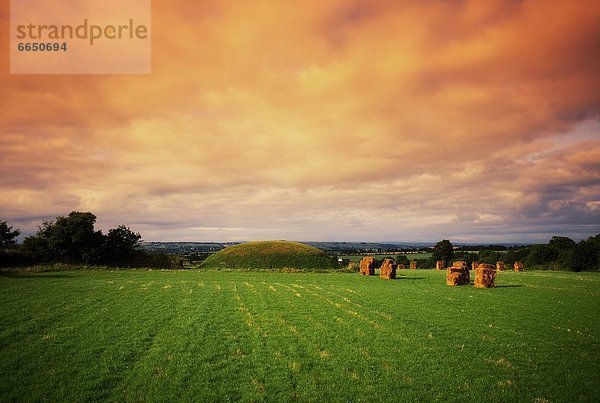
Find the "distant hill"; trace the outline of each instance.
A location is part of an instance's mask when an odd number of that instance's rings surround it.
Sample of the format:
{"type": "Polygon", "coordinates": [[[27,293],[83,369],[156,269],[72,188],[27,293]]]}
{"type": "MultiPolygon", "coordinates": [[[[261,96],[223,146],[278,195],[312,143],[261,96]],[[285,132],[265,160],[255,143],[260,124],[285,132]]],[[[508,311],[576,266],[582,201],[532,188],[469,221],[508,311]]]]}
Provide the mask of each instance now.
{"type": "Polygon", "coordinates": [[[192,242],[182,241],[180,242],[142,242],[141,247],[145,250],[156,252],[166,253],[181,254],[199,252],[215,252],[221,250],[226,247],[232,245],[238,244],[241,242],[192,242]]]}
{"type": "MultiPolygon", "coordinates": [[[[404,243],[388,242],[384,243],[376,242],[353,242],[331,241],[324,241],[312,242],[300,242],[315,247],[329,253],[339,253],[357,252],[372,253],[382,251],[406,251],[419,249],[433,246],[433,243],[404,243]]],[[[146,250],[157,252],[182,254],[198,252],[207,252],[212,253],[234,245],[241,244],[245,242],[191,242],[183,241],[181,242],[142,242],[142,248],[146,250]]]]}
{"type": "Polygon", "coordinates": [[[318,269],[333,269],[338,267],[336,259],[318,248],[298,242],[284,241],[259,241],[230,246],[211,255],[202,263],[201,267],[206,268],[255,269],[279,270],[284,269],[313,270],[318,269]]]}
{"type": "MultiPolygon", "coordinates": [[[[360,242],[338,241],[310,241],[301,243],[315,247],[330,254],[344,255],[347,254],[362,254],[396,252],[430,252],[430,248],[436,243],[416,242],[360,242]]],[[[182,255],[186,255],[194,253],[203,253],[210,254],[235,245],[243,244],[245,242],[193,242],[184,241],[180,242],[143,242],[141,246],[145,250],[156,252],[182,255]]],[[[476,251],[485,249],[494,250],[502,250],[508,247],[514,247],[527,245],[528,244],[510,243],[503,243],[491,245],[488,244],[484,245],[473,243],[464,243],[452,242],[454,246],[464,250],[476,251]]]]}
{"type": "Polygon", "coordinates": [[[327,252],[340,254],[349,253],[366,253],[389,252],[415,251],[427,248],[427,247],[431,247],[435,244],[429,243],[416,243],[394,242],[350,242],[346,241],[342,242],[328,241],[320,241],[318,242],[303,242],[309,245],[314,246],[327,252]]]}

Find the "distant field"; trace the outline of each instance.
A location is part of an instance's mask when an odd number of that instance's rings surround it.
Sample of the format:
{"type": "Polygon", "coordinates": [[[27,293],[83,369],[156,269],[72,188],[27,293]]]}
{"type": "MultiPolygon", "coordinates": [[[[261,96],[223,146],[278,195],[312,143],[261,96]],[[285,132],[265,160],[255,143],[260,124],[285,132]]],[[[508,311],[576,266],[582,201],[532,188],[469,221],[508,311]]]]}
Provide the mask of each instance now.
{"type": "Polygon", "coordinates": [[[444,272],[430,270],[400,271],[400,279],[389,281],[351,274],[191,271],[130,271],[119,271],[0,274],[0,401],[74,401],[95,400],[212,401],[216,400],[271,401],[524,401],[596,401],[600,395],[600,273],[500,272],[496,289],[455,288],[444,285],[444,272]]]}
{"type": "Polygon", "coordinates": [[[400,255],[405,255],[409,260],[418,259],[427,259],[431,257],[433,253],[423,253],[409,254],[405,254],[399,253],[401,254],[372,254],[350,255],[340,255],[337,257],[344,259],[348,259],[348,260],[357,262],[361,260],[365,256],[372,256],[377,259],[382,259],[389,256],[396,257],[400,255]]]}

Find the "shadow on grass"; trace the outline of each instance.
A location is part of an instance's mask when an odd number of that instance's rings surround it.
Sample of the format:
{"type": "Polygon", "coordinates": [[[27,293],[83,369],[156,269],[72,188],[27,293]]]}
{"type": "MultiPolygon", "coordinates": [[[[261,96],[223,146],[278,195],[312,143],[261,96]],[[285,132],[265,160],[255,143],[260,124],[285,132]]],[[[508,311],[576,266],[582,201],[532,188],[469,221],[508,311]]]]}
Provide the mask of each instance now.
{"type": "Polygon", "coordinates": [[[423,277],[396,277],[395,281],[396,280],[424,280],[428,278],[423,277]]]}
{"type": "Polygon", "coordinates": [[[0,271],[0,277],[15,278],[20,278],[24,279],[29,278],[44,278],[48,279],[73,278],[73,275],[61,273],[62,274],[56,274],[49,272],[42,273],[22,272],[12,272],[0,271]]]}
{"type": "Polygon", "coordinates": [[[509,285],[496,285],[495,288],[514,288],[523,287],[523,285],[511,284],[509,285]]]}

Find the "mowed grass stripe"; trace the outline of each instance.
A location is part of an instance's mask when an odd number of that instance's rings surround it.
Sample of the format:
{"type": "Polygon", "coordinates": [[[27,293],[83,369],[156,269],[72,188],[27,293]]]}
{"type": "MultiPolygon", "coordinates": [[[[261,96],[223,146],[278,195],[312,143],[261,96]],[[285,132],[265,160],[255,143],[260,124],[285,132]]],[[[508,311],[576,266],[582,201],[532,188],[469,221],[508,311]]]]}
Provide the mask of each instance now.
{"type": "Polygon", "coordinates": [[[592,400],[600,394],[597,378],[600,328],[596,316],[599,305],[600,275],[591,273],[500,272],[496,289],[481,290],[471,287],[446,287],[442,271],[401,271],[399,280],[387,281],[350,274],[226,272],[177,272],[127,271],[0,275],[0,377],[0,400],[103,400],[150,401],[182,400],[305,401],[483,400],[504,401],[543,399],[551,401],[592,400]]]}
{"type": "Polygon", "coordinates": [[[120,397],[130,400],[150,400],[162,398],[169,400],[178,399],[180,387],[192,386],[196,393],[208,393],[210,389],[209,375],[213,366],[221,369],[223,361],[228,355],[223,345],[212,342],[212,333],[222,331],[220,327],[224,322],[216,322],[209,320],[211,316],[224,314],[227,307],[223,307],[221,293],[213,287],[204,288],[200,291],[183,284],[167,281],[157,281],[155,292],[163,304],[160,308],[153,304],[155,309],[167,312],[154,335],[151,346],[143,357],[137,361],[120,387],[120,397]]]}
{"type": "MultiPolygon", "coordinates": [[[[299,379],[303,363],[301,358],[310,355],[310,348],[298,334],[298,330],[286,322],[282,313],[285,310],[281,300],[281,296],[275,296],[271,289],[257,286],[251,287],[240,287],[240,299],[252,317],[253,323],[253,354],[259,363],[262,370],[257,375],[253,382],[264,395],[271,398],[282,399],[290,396],[298,398],[299,386],[299,379]]],[[[286,309],[291,313],[293,309],[286,309]]]]}
{"type": "MultiPolygon", "coordinates": [[[[258,307],[256,311],[271,312],[267,315],[259,315],[261,326],[269,335],[265,341],[269,352],[274,352],[274,361],[277,367],[276,373],[287,374],[286,379],[278,379],[276,383],[267,382],[266,388],[271,396],[281,396],[281,392],[291,394],[292,398],[313,399],[325,398],[340,399],[340,394],[345,388],[349,397],[353,393],[347,390],[348,382],[353,373],[356,377],[354,384],[360,379],[356,372],[340,371],[340,364],[329,360],[333,350],[324,347],[329,338],[323,333],[323,329],[331,329],[331,326],[322,326],[328,321],[321,318],[314,319],[312,312],[323,312],[322,306],[315,300],[296,296],[307,287],[297,284],[289,286],[276,282],[278,289],[284,288],[285,302],[283,306],[280,299],[272,299],[270,288],[265,300],[268,310],[258,307]],[[346,385],[342,390],[331,387],[346,385]]],[[[348,334],[348,329],[333,329],[329,332],[334,335],[348,334]]],[[[253,301],[262,301],[261,297],[253,301]]],[[[325,316],[329,317],[329,312],[325,312],[325,316]]],[[[365,387],[357,385],[357,389],[365,387]]],[[[349,363],[345,358],[344,363],[349,363]]]]}
{"type": "MultiPolygon", "coordinates": [[[[15,344],[7,349],[6,360],[13,361],[15,371],[6,374],[14,380],[17,389],[13,391],[15,397],[32,394],[36,400],[52,393],[59,397],[69,397],[79,399],[106,398],[107,394],[120,379],[123,371],[130,362],[143,355],[152,337],[152,321],[162,320],[163,316],[157,313],[154,318],[150,315],[144,315],[144,306],[150,306],[155,297],[131,299],[127,310],[114,310],[114,306],[119,304],[121,291],[111,281],[106,284],[100,284],[92,279],[90,283],[73,283],[72,294],[62,295],[58,283],[52,281],[36,280],[41,298],[42,304],[37,304],[29,311],[36,314],[29,322],[38,321],[38,328],[35,332],[29,331],[14,339],[15,344]],[[52,386],[52,391],[42,382],[30,384],[21,382],[31,376],[31,370],[44,377],[52,386]],[[140,313],[145,320],[131,316],[133,312],[140,313]],[[89,366],[92,359],[96,365],[89,366]]],[[[67,274],[62,281],[68,284],[72,279],[67,274]]],[[[22,302],[27,303],[33,296],[29,295],[22,302]]],[[[19,317],[10,319],[19,321],[19,317]]]]}
{"type": "MultiPolygon", "coordinates": [[[[316,285],[316,287],[323,295],[308,290],[311,295],[316,296],[328,303],[326,312],[321,308],[318,312],[325,314],[310,319],[326,337],[319,337],[321,351],[326,352],[327,357],[342,377],[340,384],[349,383],[354,386],[347,395],[337,393],[337,397],[351,400],[354,394],[370,391],[372,400],[382,396],[379,389],[374,387],[376,383],[372,369],[373,365],[370,361],[374,359],[370,346],[375,343],[374,331],[378,331],[381,326],[358,313],[344,298],[340,298],[338,302],[329,298],[332,292],[316,285]],[[332,323],[329,318],[333,315],[335,319],[332,323]],[[345,369],[340,372],[338,368],[345,369]]],[[[391,376],[397,380],[402,379],[400,370],[394,367],[389,360],[384,358],[377,364],[382,366],[387,370],[378,377],[391,376]]],[[[402,394],[396,384],[393,389],[388,391],[384,394],[398,397],[402,394]]],[[[388,340],[393,344],[394,340],[388,340]]]]}

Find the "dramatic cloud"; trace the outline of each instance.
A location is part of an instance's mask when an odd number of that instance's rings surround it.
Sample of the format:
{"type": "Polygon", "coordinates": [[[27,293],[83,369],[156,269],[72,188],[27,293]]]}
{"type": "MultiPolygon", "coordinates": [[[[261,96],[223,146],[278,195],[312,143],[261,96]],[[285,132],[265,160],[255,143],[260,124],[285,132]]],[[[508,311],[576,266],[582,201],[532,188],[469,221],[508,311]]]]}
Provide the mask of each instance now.
{"type": "Polygon", "coordinates": [[[450,240],[480,242],[507,241],[545,241],[554,234],[583,238],[600,231],[600,3],[591,1],[411,1],[193,2],[155,0],[153,6],[151,76],[8,75],[8,2],[2,2],[0,51],[3,59],[0,81],[0,217],[30,233],[41,220],[77,210],[94,211],[103,229],[123,223],[142,233],[146,240],[221,240],[256,239],[341,240],[450,240]]]}

